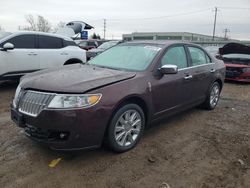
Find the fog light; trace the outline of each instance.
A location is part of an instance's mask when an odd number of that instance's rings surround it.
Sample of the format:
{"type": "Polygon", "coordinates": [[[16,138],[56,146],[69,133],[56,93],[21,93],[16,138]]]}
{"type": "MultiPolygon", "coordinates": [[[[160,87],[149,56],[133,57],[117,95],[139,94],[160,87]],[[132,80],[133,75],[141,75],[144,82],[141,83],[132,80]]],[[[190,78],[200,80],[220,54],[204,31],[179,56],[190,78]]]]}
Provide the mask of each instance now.
{"type": "Polygon", "coordinates": [[[56,132],[52,131],[54,132],[50,132],[49,137],[48,135],[49,139],[53,140],[62,141],[63,141],[67,140],[70,134],[70,132],[56,132]]]}
{"type": "Polygon", "coordinates": [[[62,140],[64,138],[68,135],[66,133],[60,133],[60,135],[59,135],[62,140]]]}

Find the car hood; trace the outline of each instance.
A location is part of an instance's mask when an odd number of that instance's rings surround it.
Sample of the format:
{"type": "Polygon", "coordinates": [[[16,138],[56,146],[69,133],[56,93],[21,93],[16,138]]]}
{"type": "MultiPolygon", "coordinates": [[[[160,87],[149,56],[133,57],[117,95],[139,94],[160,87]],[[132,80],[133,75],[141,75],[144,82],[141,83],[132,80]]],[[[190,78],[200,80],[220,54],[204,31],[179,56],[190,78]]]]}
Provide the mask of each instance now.
{"type": "Polygon", "coordinates": [[[250,54],[250,47],[242,44],[236,43],[229,43],[225,45],[221,48],[219,48],[219,51],[220,55],[233,54],[250,54]]]}
{"type": "Polygon", "coordinates": [[[65,93],[84,93],[91,90],[108,85],[128,79],[132,78],[137,74],[134,72],[129,72],[116,70],[89,65],[84,65],[77,64],[73,65],[68,65],[63,67],[59,69],[57,68],[44,70],[28,74],[22,78],[20,84],[21,88],[26,89],[32,89],[41,91],[45,91],[65,93]]]}

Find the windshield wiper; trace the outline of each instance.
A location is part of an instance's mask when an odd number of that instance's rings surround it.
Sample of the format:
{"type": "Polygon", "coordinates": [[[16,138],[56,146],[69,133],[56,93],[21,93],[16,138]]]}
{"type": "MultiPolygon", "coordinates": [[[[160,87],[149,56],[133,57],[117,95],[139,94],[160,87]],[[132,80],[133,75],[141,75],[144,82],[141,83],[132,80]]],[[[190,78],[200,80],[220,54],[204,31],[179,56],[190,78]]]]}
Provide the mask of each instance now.
{"type": "Polygon", "coordinates": [[[101,65],[89,64],[92,65],[102,68],[116,70],[124,70],[122,69],[111,67],[103,66],[101,65]]]}

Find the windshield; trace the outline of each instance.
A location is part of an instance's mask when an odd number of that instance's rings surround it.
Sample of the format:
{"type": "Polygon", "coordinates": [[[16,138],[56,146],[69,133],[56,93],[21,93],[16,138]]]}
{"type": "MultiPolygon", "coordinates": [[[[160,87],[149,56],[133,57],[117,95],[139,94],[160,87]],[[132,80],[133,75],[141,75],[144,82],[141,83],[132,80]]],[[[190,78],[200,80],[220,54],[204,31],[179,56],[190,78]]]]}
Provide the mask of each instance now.
{"type": "Polygon", "coordinates": [[[99,46],[98,48],[103,49],[107,49],[111,47],[116,45],[118,42],[119,41],[109,41],[111,42],[106,42],[99,46]]]}
{"type": "Polygon", "coordinates": [[[0,32],[0,40],[12,34],[13,33],[7,32],[0,32]]]}
{"type": "Polygon", "coordinates": [[[87,41],[82,41],[84,42],[80,42],[79,45],[80,46],[88,46],[88,45],[87,41]]]}
{"type": "Polygon", "coordinates": [[[161,47],[157,46],[137,44],[138,45],[131,45],[127,44],[125,45],[120,45],[109,49],[109,50],[105,51],[99,55],[89,61],[89,64],[104,67],[123,70],[137,71],[141,71],[146,69],[156,55],[161,49],[161,47]]]}

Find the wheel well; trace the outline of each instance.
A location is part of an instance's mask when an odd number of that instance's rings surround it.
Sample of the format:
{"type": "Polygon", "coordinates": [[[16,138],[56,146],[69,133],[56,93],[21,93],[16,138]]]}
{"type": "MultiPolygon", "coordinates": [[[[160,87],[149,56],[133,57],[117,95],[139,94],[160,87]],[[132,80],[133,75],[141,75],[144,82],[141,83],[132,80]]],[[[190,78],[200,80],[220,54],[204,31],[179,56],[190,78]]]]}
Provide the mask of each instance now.
{"type": "Polygon", "coordinates": [[[146,123],[144,124],[147,124],[148,116],[148,108],[144,100],[139,97],[134,96],[132,97],[127,98],[122,101],[116,106],[114,111],[113,111],[112,115],[122,106],[129,103],[137,104],[143,111],[145,116],[145,121],[146,123]]]}
{"type": "Polygon", "coordinates": [[[110,118],[106,127],[105,133],[104,136],[104,141],[107,134],[108,127],[112,119],[114,114],[119,110],[119,108],[126,104],[132,103],[134,104],[138,104],[136,105],[140,106],[144,113],[145,117],[145,126],[147,126],[148,118],[148,114],[149,114],[147,105],[146,104],[144,100],[139,97],[134,96],[127,98],[121,101],[114,109],[110,118]]]}
{"type": "Polygon", "coordinates": [[[218,82],[220,86],[220,90],[222,90],[223,84],[221,80],[220,79],[216,79],[218,80],[215,80],[215,82],[218,82]]]}
{"type": "Polygon", "coordinates": [[[72,58],[74,59],[70,59],[65,62],[64,65],[76,64],[77,63],[82,63],[82,61],[76,58],[72,58]]]}

